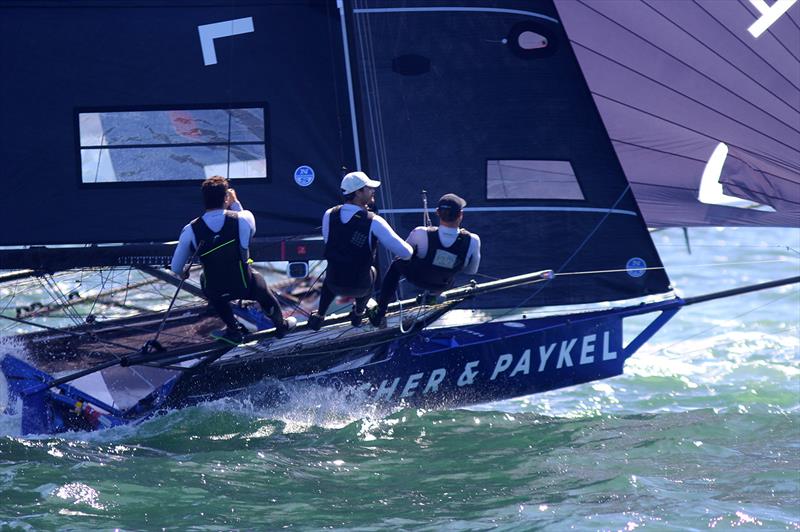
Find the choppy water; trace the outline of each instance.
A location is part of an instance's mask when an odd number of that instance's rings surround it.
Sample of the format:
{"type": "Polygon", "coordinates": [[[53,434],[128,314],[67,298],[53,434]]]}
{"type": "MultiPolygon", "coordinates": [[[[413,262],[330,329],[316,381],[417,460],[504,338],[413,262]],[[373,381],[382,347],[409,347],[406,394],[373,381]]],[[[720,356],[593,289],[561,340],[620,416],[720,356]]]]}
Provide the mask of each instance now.
{"type": "MultiPolygon", "coordinates": [[[[340,402],[334,394],[316,391],[295,395],[291,404],[272,410],[251,402],[224,401],[174,412],[137,426],[54,438],[19,438],[14,419],[0,417],[0,528],[41,529],[322,529],[583,529],[618,530],[649,529],[800,529],[800,290],[795,286],[685,308],[628,363],[624,376],[589,385],[469,409],[446,411],[402,410],[383,417],[369,408],[340,402]]],[[[693,255],[686,254],[680,230],[659,231],[653,235],[674,283],[684,296],[800,274],[800,232],[792,229],[690,230],[693,255]]]]}

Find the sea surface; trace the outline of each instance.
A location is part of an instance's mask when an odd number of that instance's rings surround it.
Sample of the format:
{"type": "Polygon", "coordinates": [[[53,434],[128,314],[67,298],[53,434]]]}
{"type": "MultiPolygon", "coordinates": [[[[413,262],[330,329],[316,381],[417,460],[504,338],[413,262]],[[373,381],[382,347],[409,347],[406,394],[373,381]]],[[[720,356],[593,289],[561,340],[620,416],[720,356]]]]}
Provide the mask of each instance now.
{"type": "MultiPolygon", "coordinates": [[[[0,530],[228,530],[232,529],[461,530],[796,530],[800,529],[800,289],[795,285],[686,307],[627,363],[624,376],[553,392],[457,410],[376,412],[368,406],[347,403],[334,393],[307,389],[279,408],[267,408],[247,399],[220,401],[166,414],[137,426],[54,437],[20,437],[17,418],[0,416],[0,530]]],[[[680,229],[652,233],[674,285],[684,297],[800,274],[800,231],[785,229],[690,229],[690,255],[680,229]]]]}

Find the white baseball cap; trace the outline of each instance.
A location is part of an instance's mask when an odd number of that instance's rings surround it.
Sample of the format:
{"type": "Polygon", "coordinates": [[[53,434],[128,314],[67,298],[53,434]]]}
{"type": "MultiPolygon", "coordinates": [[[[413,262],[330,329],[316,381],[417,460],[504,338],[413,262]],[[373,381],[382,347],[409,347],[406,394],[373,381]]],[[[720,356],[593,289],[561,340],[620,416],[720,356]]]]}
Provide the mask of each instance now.
{"type": "Polygon", "coordinates": [[[380,181],[372,180],[363,172],[357,171],[346,174],[342,179],[340,187],[344,195],[345,194],[350,194],[364,187],[376,188],[380,186],[380,181]]]}

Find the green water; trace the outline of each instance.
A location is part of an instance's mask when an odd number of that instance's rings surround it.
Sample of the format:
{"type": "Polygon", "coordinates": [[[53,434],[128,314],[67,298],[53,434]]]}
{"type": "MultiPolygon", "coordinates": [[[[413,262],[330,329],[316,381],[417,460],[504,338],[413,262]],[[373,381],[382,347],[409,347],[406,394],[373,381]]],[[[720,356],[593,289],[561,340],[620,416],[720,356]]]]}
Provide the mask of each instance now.
{"type": "MultiPolygon", "coordinates": [[[[347,403],[332,392],[315,389],[293,390],[289,404],[274,409],[259,404],[259,394],[171,412],[137,426],[51,438],[20,438],[16,418],[0,417],[0,528],[52,530],[121,529],[132,530],[327,529],[612,530],[787,530],[800,530],[800,292],[796,286],[685,308],[629,362],[622,377],[549,393],[459,410],[375,412],[370,406],[347,403]]],[[[706,230],[692,230],[693,255],[685,254],[680,231],[661,231],[653,235],[676,287],[687,296],[800,273],[800,232],[793,230],[706,230]]]]}

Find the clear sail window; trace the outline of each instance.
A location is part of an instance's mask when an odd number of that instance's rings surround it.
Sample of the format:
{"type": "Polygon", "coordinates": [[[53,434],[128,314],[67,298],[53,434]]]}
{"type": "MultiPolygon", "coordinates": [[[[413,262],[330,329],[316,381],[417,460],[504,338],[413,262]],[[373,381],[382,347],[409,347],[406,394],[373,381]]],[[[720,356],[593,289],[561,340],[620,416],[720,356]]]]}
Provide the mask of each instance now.
{"type": "Polygon", "coordinates": [[[82,183],[139,182],[201,180],[216,174],[233,179],[267,179],[266,121],[264,107],[247,108],[122,111],[78,113],[82,183]]]}
{"type": "Polygon", "coordinates": [[[487,160],[487,199],[542,199],[581,200],[585,199],[571,164],[567,161],[533,160],[487,160]]]}

